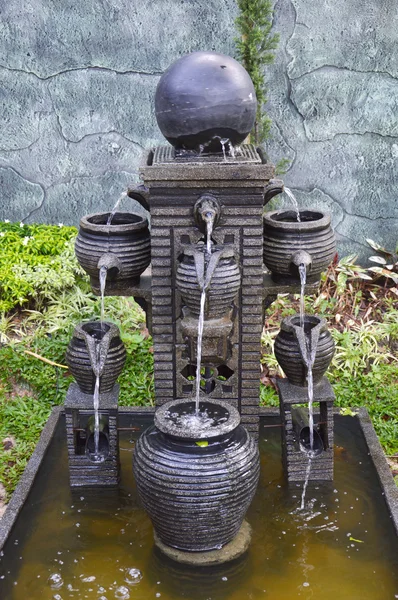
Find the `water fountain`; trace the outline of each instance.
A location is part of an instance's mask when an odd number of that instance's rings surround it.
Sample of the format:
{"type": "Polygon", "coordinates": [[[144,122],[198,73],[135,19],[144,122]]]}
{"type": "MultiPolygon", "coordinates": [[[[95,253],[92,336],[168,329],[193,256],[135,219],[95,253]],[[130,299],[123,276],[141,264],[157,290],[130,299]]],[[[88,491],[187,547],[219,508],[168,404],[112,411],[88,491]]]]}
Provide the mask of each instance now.
{"type": "Polygon", "coordinates": [[[6,561],[0,579],[10,600],[45,598],[131,598],[138,588],[142,597],[174,598],[180,593],[193,599],[283,597],[305,596],[307,587],[327,600],[337,596],[336,579],[345,579],[346,599],[354,597],[350,582],[368,582],[362,598],[381,599],[379,576],[371,576],[367,565],[379,557],[378,545],[384,544],[384,564],[375,568],[384,578],[383,598],[392,597],[396,559],[393,522],[398,530],[397,495],[367,416],[349,421],[336,417],[339,429],[333,429],[333,391],[324,374],[333,355],[334,346],[323,319],[303,314],[284,319],[275,344],[275,354],[288,379],[278,380],[280,411],[259,409],[260,340],[266,308],[280,292],[312,293],[336,249],[328,215],[308,209],[275,211],[263,215],[265,204],[284,188],[260,150],[243,142],[252,127],[256,108],[254,88],[246,72],[233,59],[214,53],[198,52],[178,60],[160,79],[155,102],[158,124],[170,144],[150,151],[141,169],[142,184],[126,191],[151,213],[151,231],[143,216],[113,211],[82,218],[75,251],[97,295],[131,295],[144,308],[154,343],[156,411],[119,408],[117,378],[124,363],[124,350],[116,328],[103,319],[77,326],[66,357],[77,382],[70,387],[62,414],[55,410],[0,528],[0,547],[4,544],[6,561]],[[23,523],[40,520],[46,532],[42,565],[30,572],[40,542],[35,531],[27,535],[23,523]],[[347,558],[361,551],[366,559],[356,568],[347,558]],[[20,560],[9,550],[26,538],[20,560]],[[339,577],[324,568],[324,562],[338,565],[339,577]],[[340,448],[335,458],[339,468],[333,470],[335,434],[340,448]],[[318,581],[311,573],[320,555],[318,581]],[[134,482],[131,466],[132,440],[134,444],[134,482]],[[64,447],[65,423],[67,434],[67,458],[64,447]],[[22,507],[36,476],[36,484],[22,507]],[[16,587],[10,578],[19,573],[16,587]],[[69,467],[70,486],[64,482],[69,467]]]}

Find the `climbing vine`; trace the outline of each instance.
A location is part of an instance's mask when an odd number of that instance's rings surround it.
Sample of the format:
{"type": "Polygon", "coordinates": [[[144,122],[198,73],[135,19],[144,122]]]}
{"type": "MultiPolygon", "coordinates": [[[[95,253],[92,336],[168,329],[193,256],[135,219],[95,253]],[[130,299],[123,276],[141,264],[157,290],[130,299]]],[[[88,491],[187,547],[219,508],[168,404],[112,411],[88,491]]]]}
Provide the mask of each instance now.
{"type": "Polygon", "coordinates": [[[253,82],[257,97],[258,105],[255,125],[252,134],[252,141],[256,144],[263,142],[269,135],[271,121],[264,111],[264,107],[267,101],[267,90],[265,84],[264,66],[274,62],[274,53],[279,41],[279,34],[272,34],[272,24],[273,8],[271,0],[236,0],[240,13],[236,20],[236,27],[241,36],[236,41],[239,59],[249,74],[253,82]]]}

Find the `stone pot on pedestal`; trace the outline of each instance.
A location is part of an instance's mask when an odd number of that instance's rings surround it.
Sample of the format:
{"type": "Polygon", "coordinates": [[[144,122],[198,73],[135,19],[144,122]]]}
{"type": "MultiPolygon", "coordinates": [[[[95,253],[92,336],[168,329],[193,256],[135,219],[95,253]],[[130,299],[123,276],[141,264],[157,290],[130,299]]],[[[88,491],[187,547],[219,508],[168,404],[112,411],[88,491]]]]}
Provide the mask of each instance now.
{"type": "Polygon", "coordinates": [[[111,391],[124,366],[126,358],[126,351],[117,326],[107,322],[94,321],[80,324],[76,327],[66,352],[66,362],[81,391],[86,394],[93,394],[94,390],[97,370],[100,377],[100,393],[106,393],[111,391]]]}
{"type": "Polygon", "coordinates": [[[203,244],[197,244],[185,249],[181,260],[177,268],[176,283],[184,304],[194,316],[198,317],[200,313],[200,302],[203,286],[207,289],[204,315],[205,319],[212,319],[223,317],[229,313],[234,299],[240,287],[241,279],[240,270],[235,257],[233,247],[213,245],[210,257],[207,253],[206,248],[203,244]]]}
{"type": "Polygon", "coordinates": [[[304,332],[300,326],[300,315],[295,315],[282,319],[281,329],[275,340],[274,351],[277,360],[292,385],[307,386],[308,360],[308,347],[314,354],[314,360],[312,368],[313,381],[314,385],[320,382],[334,355],[335,344],[331,335],[327,328],[326,320],[312,315],[304,315],[304,332]]]}
{"type": "Polygon", "coordinates": [[[152,521],[157,537],[167,546],[190,552],[201,552],[221,549],[237,535],[256,489],[259,475],[259,456],[257,444],[241,425],[238,411],[226,402],[204,399],[200,404],[200,411],[207,416],[199,419],[199,425],[190,425],[189,416],[195,413],[195,401],[189,400],[172,400],[160,407],[155,414],[155,425],[146,430],[137,442],[134,454],[133,465],[139,496],[152,521]]]}
{"type": "Polygon", "coordinates": [[[299,211],[300,217],[300,223],[297,219],[297,213],[293,210],[281,210],[269,212],[264,215],[264,236],[263,249],[264,263],[270,271],[274,281],[284,284],[300,283],[299,265],[304,264],[306,272],[306,283],[315,283],[319,281],[321,272],[325,270],[334,257],[336,252],[335,236],[332,228],[330,216],[317,210],[303,209],[299,211]]]}
{"type": "Polygon", "coordinates": [[[99,292],[100,285],[99,276],[101,267],[107,267],[106,291],[110,292],[114,289],[121,289],[130,287],[138,284],[140,277],[150,263],[151,257],[150,236],[147,219],[141,215],[130,213],[115,213],[112,218],[111,224],[107,224],[110,213],[87,215],[81,219],[79,231],[75,244],[75,251],[78,262],[89,275],[92,287],[99,292]]]}

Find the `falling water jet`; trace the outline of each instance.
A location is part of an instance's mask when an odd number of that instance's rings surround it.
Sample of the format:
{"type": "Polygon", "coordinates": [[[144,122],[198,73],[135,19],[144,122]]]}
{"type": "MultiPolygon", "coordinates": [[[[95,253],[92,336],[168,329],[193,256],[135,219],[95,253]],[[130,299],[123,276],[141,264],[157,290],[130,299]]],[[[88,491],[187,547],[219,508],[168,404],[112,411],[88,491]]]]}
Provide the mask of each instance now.
{"type": "Polygon", "coordinates": [[[206,249],[208,254],[211,255],[212,243],[212,238],[211,240],[212,235],[214,222],[215,218],[215,213],[210,211],[205,214],[206,226],[206,249]]]}
{"type": "MultiPolygon", "coordinates": [[[[313,367],[315,360],[316,353],[319,336],[319,325],[311,329],[307,334],[305,330],[304,321],[304,311],[302,316],[300,313],[300,327],[295,326],[294,328],[299,345],[302,358],[307,369],[307,389],[308,407],[309,429],[309,450],[304,450],[309,457],[309,461],[306,473],[301,504],[301,509],[304,508],[306,492],[310,475],[311,467],[311,462],[315,455],[314,450],[314,429],[313,406],[313,367]]],[[[303,295],[303,287],[302,289],[302,297],[303,295]]]]}
{"type": "MultiPolygon", "coordinates": [[[[101,462],[105,459],[99,454],[99,440],[100,418],[99,412],[100,382],[100,376],[97,371],[96,377],[93,397],[94,419],[95,417],[94,428],[94,453],[90,455],[90,459],[94,462],[101,462]]],[[[98,342],[96,346],[97,362],[97,366],[99,365],[100,355],[100,342],[98,342]]]]}
{"type": "Polygon", "coordinates": [[[301,223],[300,212],[299,207],[296,199],[293,193],[292,192],[288,187],[284,186],[284,191],[287,195],[291,201],[296,212],[297,216],[297,222],[301,223]]]}
{"type": "Polygon", "coordinates": [[[305,501],[306,493],[310,476],[312,461],[312,453],[308,453],[309,455],[309,459],[306,471],[305,479],[301,498],[300,510],[304,510],[305,506],[305,501]]]}
{"type": "MultiPolygon", "coordinates": [[[[210,244],[210,254],[207,253],[207,249],[202,247],[197,250],[194,255],[195,268],[198,285],[201,291],[199,316],[198,323],[196,375],[195,413],[199,416],[200,391],[201,371],[202,345],[206,299],[207,291],[210,285],[212,277],[222,255],[223,249],[216,250],[212,253],[212,247],[210,244]]],[[[212,216],[212,222],[215,216],[212,216]]]]}
{"type": "Polygon", "coordinates": [[[127,197],[127,192],[123,192],[120,196],[109,214],[106,224],[107,225],[111,225],[112,223],[113,218],[122,200],[126,197],[127,197]]]}
{"type": "Polygon", "coordinates": [[[105,292],[108,267],[104,265],[102,265],[99,270],[100,293],[101,305],[100,319],[101,323],[101,328],[104,321],[104,300],[105,292]]]}
{"type": "Polygon", "coordinates": [[[222,149],[224,160],[226,162],[227,162],[226,145],[229,144],[229,139],[227,138],[220,138],[220,142],[222,149]]]}
{"type": "Polygon", "coordinates": [[[196,416],[199,416],[200,389],[201,373],[201,365],[202,345],[204,322],[204,314],[206,298],[206,288],[203,288],[201,293],[200,304],[200,311],[198,323],[197,353],[196,378],[196,385],[195,408],[195,412],[196,416]]]}
{"type": "Polygon", "coordinates": [[[300,296],[300,326],[303,330],[304,332],[304,320],[305,304],[304,300],[306,280],[306,267],[302,262],[299,266],[299,271],[301,287],[300,296]]]}

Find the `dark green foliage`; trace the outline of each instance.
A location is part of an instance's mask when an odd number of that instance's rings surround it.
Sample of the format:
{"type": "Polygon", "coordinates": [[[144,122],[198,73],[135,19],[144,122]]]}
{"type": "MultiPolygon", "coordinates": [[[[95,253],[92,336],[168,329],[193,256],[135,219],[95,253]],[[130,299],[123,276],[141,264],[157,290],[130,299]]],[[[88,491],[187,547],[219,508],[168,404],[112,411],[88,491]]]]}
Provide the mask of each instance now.
{"type": "Polygon", "coordinates": [[[256,121],[253,133],[253,143],[258,144],[264,141],[269,136],[270,120],[264,112],[264,107],[267,101],[267,92],[265,84],[265,76],[264,67],[274,62],[274,51],[277,47],[279,40],[279,34],[271,34],[273,10],[271,0],[238,0],[238,6],[240,13],[236,20],[236,27],[241,36],[236,41],[239,58],[252,79],[255,89],[258,103],[256,121]]]}

